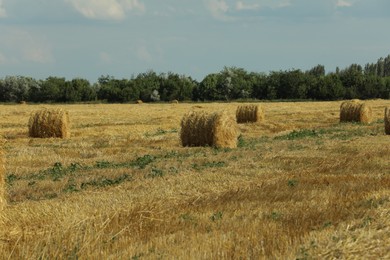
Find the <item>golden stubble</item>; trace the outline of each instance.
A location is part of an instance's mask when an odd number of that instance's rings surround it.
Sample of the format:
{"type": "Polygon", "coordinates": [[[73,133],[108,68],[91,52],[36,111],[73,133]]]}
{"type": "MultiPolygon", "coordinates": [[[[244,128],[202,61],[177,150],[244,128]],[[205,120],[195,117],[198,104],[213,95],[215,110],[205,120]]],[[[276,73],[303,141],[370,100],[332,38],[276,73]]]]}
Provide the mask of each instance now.
{"type": "Polygon", "coordinates": [[[390,154],[389,141],[383,130],[383,112],[389,101],[365,101],[372,107],[373,123],[364,125],[338,122],[340,102],[303,102],[261,103],[268,115],[262,123],[239,124],[242,141],[236,149],[217,149],[206,147],[182,147],[179,136],[181,119],[189,110],[202,110],[210,112],[224,110],[234,116],[240,103],[119,104],[45,105],[49,107],[67,109],[71,118],[71,139],[28,139],[28,116],[42,105],[0,106],[0,133],[7,141],[3,148],[7,160],[6,171],[8,205],[1,220],[6,228],[0,230],[0,251],[6,258],[133,258],[150,259],[163,258],[224,259],[228,258],[283,259],[331,257],[341,256],[347,258],[362,256],[388,257],[387,244],[369,238],[386,240],[389,223],[386,219],[390,206],[388,158],[390,154]],[[294,137],[304,130],[309,130],[306,137],[294,137]],[[65,175],[59,175],[63,169],[68,169],[65,175]],[[142,165],[143,160],[151,160],[148,164],[142,165]]]}

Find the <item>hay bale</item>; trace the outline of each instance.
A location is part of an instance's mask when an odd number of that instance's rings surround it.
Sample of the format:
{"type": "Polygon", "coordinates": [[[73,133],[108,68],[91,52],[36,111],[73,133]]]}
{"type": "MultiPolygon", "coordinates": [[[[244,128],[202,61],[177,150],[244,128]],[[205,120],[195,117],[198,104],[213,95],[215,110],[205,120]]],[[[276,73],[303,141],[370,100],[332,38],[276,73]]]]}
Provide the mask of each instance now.
{"type": "Polygon", "coordinates": [[[265,116],[264,109],[259,105],[241,105],[237,107],[236,113],[236,117],[237,123],[257,122],[260,122],[264,120],[265,116]]]}
{"type": "Polygon", "coordinates": [[[180,135],[182,144],[184,146],[211,146],[219,148],[237,148],[238,130],[237,124],[233,117],[229,116],[226,111],[207,113],[203,111],[191,111],[184,115],[181,121],[181,131],[180,135]]]}
{"type": "Polygon", "coordinates": [[[385,124],[385,133],[388,135],[390,135],[390,107],[386,107],[385,110],[384,122],[385,124]]]}
{"type": "Polygon", "coordinates": [[[137,99],[136,104],[143,104],[143,101],[142,100],[138,100],[137,99]]]}
{"type": "Polygon", "coordinates": [[[70,135],[69,119],[68,112],[61,109],[46,109],[46,108],[38,111],[31,115],[29,122],[29,136],[36,138],[48,138],[52,137],[63,138],[68,138],[70,135]]]}
{"type": "Polygon", "coordinates": [[[179,103],[179,101],[175,99],[173,100],[171,100],[170,103],[177,104],[179,103]]]}
{"type": "MultiPolygon", "coordinates": [[[[3,209],[4,209],[7,203],[6,204],[5,191],[5,170],[4,155],[2,147],[0,149],[0,216],[3,209]]],[[[2,141],[0,141],[0,146],[2,146],[2,141]]]]}
{"type": "Polygon", "coordinates": [[[353,100],[349,101],[345,101],[341,104],[340,109],[340,122],[353,122],[370,123],[372,120],[372,108],[368,105],[364,103],[359,100],[353,100]]]}
{"type": "Polygon", "coordinates": [[[26,101],[20,101],[19,104],[24,105],[28,104],[27,103],[26,101]]]}

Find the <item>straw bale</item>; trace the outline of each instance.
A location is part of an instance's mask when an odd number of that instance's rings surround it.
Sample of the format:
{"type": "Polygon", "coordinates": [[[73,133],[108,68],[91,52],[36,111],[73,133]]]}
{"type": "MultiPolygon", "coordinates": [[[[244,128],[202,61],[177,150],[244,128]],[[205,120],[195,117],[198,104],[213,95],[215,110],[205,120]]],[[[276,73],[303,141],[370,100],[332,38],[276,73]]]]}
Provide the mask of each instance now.
{"type": "Polygon", "coordinates": [[[24,105],[28,104],[27,103],[26,101],[20,101],[19,104],[24,105]]]}
{"type": "Polygon", "coordinates": [[[177,104],[179,103],[179,101],[175,99],[173,100],[171,100],[170,103],[177,104]]]}
{"type": "Polygon", "coordinates": [[[236,121],[233,117],[228,115],[227,111],[222,111],[210,113],[203,111],[191,111],[184,115],[181,121],[181,131],[180,135],[182,144],[184,146],[211,146],[219,148],[237,148],[238,129],[236,121]]]}
{"type": "Polygon", "coordinates": [[[390,135],[390,107],[386,107],[385,110],[384,122],[385,124],[385,133],[388,135],[390,135]]]}
{"type": "Polygon", "coordinates": [[[141,100],[136,100],[136,104],[143,104],[143,101],[141,100]]]}
{"type": "Polygon", "coordinates": [[[237,107],[236,113],[236,117],[237,123],[257,122],[265,121],[264,120],[265,116],[264,109],[259,105],[241,105],[237,107]]]}
{"type": "Polygon", "coordinates": [[[45,108],[38,111],[31,115],[29,122],[29,137],[44,138],[56,137],[59,138],[67,138],[70,136],[69,117],[68,112],[61,109],[47,109],[45,108]]]}
{"type": "Polygon", "coordinates": [[[340,109],[340,122],[353,122],[370,123],[372,120],[372,108],[368,105],[364,103],[359,100],[353,100],[349,101],[345,101],[341,104],[340,109]]]}

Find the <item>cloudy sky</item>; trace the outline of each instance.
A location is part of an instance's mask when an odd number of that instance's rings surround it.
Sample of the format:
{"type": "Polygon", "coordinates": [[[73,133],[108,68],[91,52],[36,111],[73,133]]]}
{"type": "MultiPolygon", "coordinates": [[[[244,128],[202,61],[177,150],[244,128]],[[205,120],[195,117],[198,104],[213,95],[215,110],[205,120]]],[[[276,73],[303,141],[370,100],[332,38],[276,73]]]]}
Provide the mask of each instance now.
{"type": "Polygon", "coordinates": [[[336,66],[343,68],[353,63],[364,64],[390,54],[390,35],[387,30],[390,23],[390,0],[180,0],[0,0],[0,78],[10,75],[30,76],[40,80],[52,76],[66,77],[68,79],[79,77],[95,82],[102,75],[109,75],[119,78],[129,78],[133,75],[150,70],[158,72],[173,72],[190,76],[200,81],[208,74],[221,71],[225,65],[244,68],[248,71],[265,72],[276,70],[300,69],[305,70],[319,64],[325,65],[327,72],[335,70],[336,66]]]}

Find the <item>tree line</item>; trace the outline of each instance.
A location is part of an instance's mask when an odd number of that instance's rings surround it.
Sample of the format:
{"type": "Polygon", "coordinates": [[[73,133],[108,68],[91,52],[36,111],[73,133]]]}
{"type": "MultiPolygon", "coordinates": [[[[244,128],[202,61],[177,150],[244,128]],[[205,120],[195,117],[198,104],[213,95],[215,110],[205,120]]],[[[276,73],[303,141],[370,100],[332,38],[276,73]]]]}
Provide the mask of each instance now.
{"type": "Polygon", "coordinates": [[[171,72],[158,74],[153,71],[147,71],[129,79],[117,79],[109,75],[100,77],[96,83],[92,84],[87,79],[77,78],[68,81],[62,77],[49,77],[44,80],[37,80],[30,77],[18,76],[7,76],[0,80],[0,102],[21,102],[21,101],[42,103],[47,102],[102,102],[119,103],[132,102],[138,100],[145,102],[170,101],[174,100],[185,101],[225,101],[255,99],[262,100],[289,99],[331,100],[352,99],[371,99],[375,98],[390,99],[390,55],[385,58],[381,58],[375,63],[369,63],[364,66],[353,64],[341,70],[337,67],[335,72],[325,73],[324,65],[318,65],[306,71],[295,69],[284,71],[273,71],[268,73],[254,72],[249,72],[241,68],[233,67],[225,67],[220,72],[208,74],[200,83],[188,76],[178,74],[171,72]]]}

